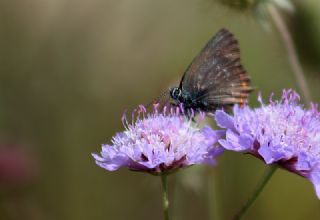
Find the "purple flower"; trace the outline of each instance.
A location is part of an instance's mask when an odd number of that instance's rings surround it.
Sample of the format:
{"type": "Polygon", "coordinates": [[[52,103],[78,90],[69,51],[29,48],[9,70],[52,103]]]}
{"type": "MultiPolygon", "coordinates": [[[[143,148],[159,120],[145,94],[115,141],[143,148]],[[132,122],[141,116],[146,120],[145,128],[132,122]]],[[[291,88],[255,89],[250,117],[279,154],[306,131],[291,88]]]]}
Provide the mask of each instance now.
{"type": "Polygon", "coordinates": [[[205,115],[201,114],[197,122],[193,124],[192,120],[185,117],[180,107],[170,108],[164,107],[160,113],[156,105],[151,113],[147,113],[143,106],[139,106],[138,117],[132,116],[132,123],[128,123],[125,115],[122,120],[126,130],[116,134],[112,139],[112,145],[106,144],[102,145],[102,150],[100,154],[92,153],[97,165],[110,171],[116,170],[122,167],[127,167],[132,170],[141,171],[145,171],[154,174],[158,174],[162,172],[169,172],[179,168],[189,166],[195,164],[207,164],[214,165],[216,156],[222,152],[223,148],[217,144],[217,140],[223,137],[225,131],[215,131],[206,125],[201,129],[197,127],[205,115]]]}
{"type": "Polygon", "coordinates": [[[305,109],[299,102],[299,95],[292,90],[284,90],[280,101],[272,101],[272,94],[268,105],[264,104],[259,95],[259,100],[261,104],[260,108],[251,109],[247,107],[240,108],[239,106],[235,106],[233,110],[234,115],[232,117],[223,111],[217,111],[215,115],[216,121],[219,126],[227,129],[225,138],[218,141],[225,149],[242,152],[250,153],[264,160],[266,164],[278,164],[282,167],[290,171],[309,179],[314,185],[318,198],[320,198],[320,115],[315,104],[309,109],[305,109]]]}

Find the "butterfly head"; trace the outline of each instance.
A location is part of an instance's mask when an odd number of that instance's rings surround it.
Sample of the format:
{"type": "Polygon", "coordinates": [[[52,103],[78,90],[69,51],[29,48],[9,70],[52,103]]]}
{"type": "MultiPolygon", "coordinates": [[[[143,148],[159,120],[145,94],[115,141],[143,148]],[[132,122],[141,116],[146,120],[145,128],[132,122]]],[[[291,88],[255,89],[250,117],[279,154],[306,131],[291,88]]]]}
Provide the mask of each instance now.
{"type": "Polygon", "coordinates": [[[180,88],[178,87],[174,87],[170,89],[170,95],[172,99],[176,100],[180,100],[181,96],[182,96],[182,92],[180,88]]]}

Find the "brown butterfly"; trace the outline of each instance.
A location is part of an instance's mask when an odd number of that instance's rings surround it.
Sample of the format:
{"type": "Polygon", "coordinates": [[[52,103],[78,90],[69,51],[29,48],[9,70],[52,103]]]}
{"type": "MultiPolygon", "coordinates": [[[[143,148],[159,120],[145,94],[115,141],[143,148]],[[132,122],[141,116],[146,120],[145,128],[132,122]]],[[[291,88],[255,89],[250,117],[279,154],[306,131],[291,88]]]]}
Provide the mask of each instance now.
{"type": "Polygon", "coordinates": [[[235,104],[244,105],[247,101],[248,94],[253,90],[250,83],[250,79],[240,62],[240,52],[238,42],[232,33],[226,29],[221,29],[206,45],[195,58],[184,73],[180,83],[179,87],[174,87],[170,89],[170,97],[175,100],[177,104],[182,104],[186,110],[202,111],[210,113],[214,113],[216,109],[222,108],[227,109],[235,104]]]}

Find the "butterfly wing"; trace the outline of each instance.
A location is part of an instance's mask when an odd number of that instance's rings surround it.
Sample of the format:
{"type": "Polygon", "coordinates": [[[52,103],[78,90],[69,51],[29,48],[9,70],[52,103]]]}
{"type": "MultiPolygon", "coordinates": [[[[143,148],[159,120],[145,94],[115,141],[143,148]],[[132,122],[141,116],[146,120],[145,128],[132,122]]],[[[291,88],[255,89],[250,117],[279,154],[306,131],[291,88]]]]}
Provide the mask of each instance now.
{"type": "Polygon", "coordinates": [[[198,102],[206,104],[208,106],[208,110],[214,110],[218,107],[232,105],[236,103],[243,105],[246,101],[249,94],[253,89],[250,85],[250,79],[240,62],[240,52],[238,42],[235,38],[232,33],[225,29],[221,29],[207,44],[195,58],[185,72],[180,83],[180,88],[198,102]]]}

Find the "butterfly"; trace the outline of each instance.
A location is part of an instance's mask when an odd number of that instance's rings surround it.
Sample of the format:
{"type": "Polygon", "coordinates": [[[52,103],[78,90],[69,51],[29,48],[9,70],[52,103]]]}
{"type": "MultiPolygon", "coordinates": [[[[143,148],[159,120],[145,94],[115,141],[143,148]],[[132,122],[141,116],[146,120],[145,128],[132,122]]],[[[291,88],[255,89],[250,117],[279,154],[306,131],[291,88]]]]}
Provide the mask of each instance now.
{"type": "Polygon", "coordinates": [[[240,51],[237,39],[234,36],[231,32],[224,28],[219,31],[209,41],[196,57],[193,60],[184,73],[182,78],[178,87],[174,87],[170,89],[169,93],[172,99],[178,104],[182,104],[185,109],[197,112],[201,111],[209,113],[213,113],[218,109],[222,108],[227,110],[235,104],[242,106],[247,103],[248,94],[253,90],[250,79],[240,62],[240,51]]]}

